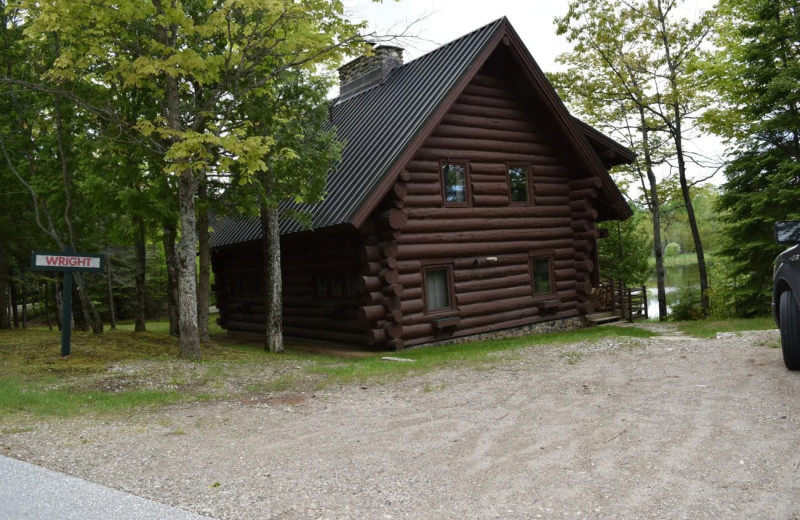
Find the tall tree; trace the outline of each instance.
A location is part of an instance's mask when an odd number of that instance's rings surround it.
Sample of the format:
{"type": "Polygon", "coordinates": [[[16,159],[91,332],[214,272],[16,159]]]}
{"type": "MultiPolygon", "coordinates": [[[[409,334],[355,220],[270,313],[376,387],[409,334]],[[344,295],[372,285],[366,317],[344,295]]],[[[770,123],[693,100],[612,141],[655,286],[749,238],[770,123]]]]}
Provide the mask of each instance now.
{"type": "MultiPolygon", "coordinates": [[[[306,69],[337,62],[343,54],[361,42],[360,26],[344,17],[342,3],[325,0],[202,0],[194,2],[173,0],[125,0],[101,6],[69,0],[54,0],[45,4],[34,0],[19,0],[33,19],[28,36],[56,35],[61,42],[61,52],[47,76],[53,82],[80,81],[94,85],[122,84],[126,89],[142,88],[150,92],[160,111],[159,117],[140,116],[135,129],[141,142],[163,155],[166,173],[177,178],[180,222],[178,253],[181,356],[193,359],[201,358],[197,320],[196,255],[197,243],[195,198],[201,174],[230,170],[234,163],[247,181],[266,168],[265,160],[275,140],[250,131],[254,121],[241,118],[239,108],[248,97],[260,95],[260,90],[291,69],[306,69]]],[[[113,98],[106,107],[95,107],[98,115],[123,122],[113,98]]]]}
{"type": "Polygon", "coordinates": [[[725,226],[727,242],[722,252],[731,260],[733,301],[738,315],[762,315],[769,306],[773,258],[780,248],[774,244],[772,227],[775,220],[800,219],[800,82],[800,2],[796,0],[721,0],[718,7],[719,20],[716,43],[719,50],[710,56],[705,71],[712,80],[719,107],[706,115],[705,120],[710,129],[726,140],[731,159],[725,171],[727,181],[718,200],[725,226]]]}
{"type": "Polygon", "coordinates": [[[661,256],[661,208],[654,166],[675,160],[683,199],[686,209],[700,269],[703,310],[708,312],[708,285],[702,241],[694,214],[690,190],[692,183],[688,176],[688,164],[692,159],[685,146],[694,119],[705,107],[705,99],[691,65],[710,29],[709,17],[703,16],[693,23],[677,15],[682,0],[627,0],[620,2],[605,0],[575,0],[570,2],[567,14],[557,20],[559,34],[564,34],[576,46],[573,51],[562,56],[560,60],[571,68],[567,73],[555,76],[557,83],[564,85],[567,99],[576,103],[595,122],[602,121],[601,115],[613,129],[613,134],[625,136],[629,144],[642,155],[641,162],[632,169],[638,173],[648,206],[653,216],[654,249],[659,290],[659,311],[662,318],[666,315],[666,302],[663,285],[663,260],[661,256]],[[629,132],[634,121],[635,133],[629,132]]]}
{"type": "Polygon", "coordinates": [[[662,134],[663,124],[655,117],[650,108],[655,102],[651,86],[652,77],[648,64],[651,59],[652,47],[643,40],[637,24],[622,15],[620,5],[609,0],[571,1],[564,17],[556,19],[559,34],[565,35],[574,47],[572,51],[559,56],[558,61],[568,66],[567,72],[555,73],[550,76],[562,97],[584,117],[637,152],[637,159],[631,166],[619,168],[627,178],[620,184],[624,186],[635,184],[640,186],[644,204],[652,215],[653,235],[653,250],[655,258],[659,313],[660,319],[666,319],[667,311],[661,223],[661,202],[655,168],[665,162],[670,150],[669,144],[662,134]]]}

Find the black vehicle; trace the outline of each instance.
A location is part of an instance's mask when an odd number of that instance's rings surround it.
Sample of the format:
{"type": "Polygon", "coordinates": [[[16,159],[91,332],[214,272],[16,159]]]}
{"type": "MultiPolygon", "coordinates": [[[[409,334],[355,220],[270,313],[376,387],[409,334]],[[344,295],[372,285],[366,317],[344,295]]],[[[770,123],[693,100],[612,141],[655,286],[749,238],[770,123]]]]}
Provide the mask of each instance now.
{"type": "Polygon", "coordinates": [[[798,304],[800,300],[800,221],[784,221],[775,223],[775,236],[778,243],[792,246],[777,256],[774,265],[772,310],[775,321],[780,329],[783,354],[785,365],[790,370],[800,370],[800,308],[798,304]]]}

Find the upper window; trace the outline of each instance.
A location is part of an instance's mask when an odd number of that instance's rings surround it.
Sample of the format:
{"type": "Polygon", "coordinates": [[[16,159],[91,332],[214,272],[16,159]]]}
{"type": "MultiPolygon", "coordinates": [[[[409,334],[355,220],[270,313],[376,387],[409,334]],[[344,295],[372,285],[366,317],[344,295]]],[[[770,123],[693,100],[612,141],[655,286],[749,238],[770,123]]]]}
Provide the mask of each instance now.
{"type": "Polygon", "coordinates": [[[552,269],[552,261],[550,257],[531,258],[533,294],[535,296],[549,294],[553,294],[552,269]]]}
{"type": "Polygon", "coordinates": [[[426,268],[424,272],[425,298],[425,306],[426,312],[432,312],[452,309],[451,277],[450,268],[447,266],[426,268]]]}
{"type": "Polygon", "coordinates": [[[526,166],[509,166],[508,171],[508,176],[510,192],[510,198],[512,203],[524,203],[529,202],[530,198],[529,189],[529,168],[526,166]]]}
{"type": "Polygon", "coordinates": [[[467,173],[466,164],[460,163],[442,163],[442,179],[444,194],[444,203],[447,205],[467,205],[467,173]]]}

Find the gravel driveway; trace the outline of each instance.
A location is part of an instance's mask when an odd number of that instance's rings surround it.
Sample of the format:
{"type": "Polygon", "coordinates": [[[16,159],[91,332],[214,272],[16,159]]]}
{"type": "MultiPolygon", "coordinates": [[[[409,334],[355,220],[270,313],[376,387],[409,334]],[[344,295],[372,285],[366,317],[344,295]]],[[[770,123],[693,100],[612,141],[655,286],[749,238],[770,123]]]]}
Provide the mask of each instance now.
{"type": "Polygon", "coordinates": [[[184,405],[107,422],[83,419],[45,423],[33,430],[2,435],[0,453],[206,515],[229,519],[413,519],[516,518],[800,519],[800,375],[783,367],[777,330],[698,340],[672,335],[651,339],[617,339],[571,345],[538,347],[503,354],[502,361],[480,370],[441,371],[383,386],[338,388],[314,395],[293,395],[233,402],[184,405]]]}

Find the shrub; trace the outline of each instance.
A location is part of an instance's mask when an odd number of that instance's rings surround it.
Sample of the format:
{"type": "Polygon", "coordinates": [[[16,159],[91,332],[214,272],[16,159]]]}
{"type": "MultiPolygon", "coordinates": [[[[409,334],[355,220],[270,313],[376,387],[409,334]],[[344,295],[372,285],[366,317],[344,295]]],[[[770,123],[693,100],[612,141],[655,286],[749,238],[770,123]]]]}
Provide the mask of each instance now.
{"type": "Polygon", "coordinates": [[[671,257],[679,255],[681,251],[679,244],[672,242],[667,244],[664,251],[665,256],[671,257]]]}

